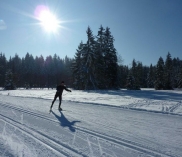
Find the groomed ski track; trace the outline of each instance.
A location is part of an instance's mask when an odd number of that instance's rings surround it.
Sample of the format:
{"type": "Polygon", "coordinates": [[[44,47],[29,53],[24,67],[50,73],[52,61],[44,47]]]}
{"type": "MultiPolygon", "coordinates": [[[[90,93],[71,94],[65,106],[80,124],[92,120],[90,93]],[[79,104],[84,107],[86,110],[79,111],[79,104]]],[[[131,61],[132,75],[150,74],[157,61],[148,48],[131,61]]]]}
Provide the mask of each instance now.
{"type": "Polygon", "coordinates": [[[118,157],[154,156],[157,157],[180,157],[182,152],[182,145],[181,130],[180,126],[182,126],[181,116],[160,114],[161,113],[153,113],[142,111],[136,111],[107,106],[68,102],[63,102],[63,107],[66,111],[60,112],[56,109],[59,104],[55,103],[52,114],[48,113],[50,105],[50,101],[40,99],[3,96],[0,95],[0,147],[1,145],[0,152],[1,156],[69,156],[78,157],[76,156],[95,157],[99,156],[118,157]],[[31,108],[32,104],[33,103],[39,104],[40,108],[31,108]]]}

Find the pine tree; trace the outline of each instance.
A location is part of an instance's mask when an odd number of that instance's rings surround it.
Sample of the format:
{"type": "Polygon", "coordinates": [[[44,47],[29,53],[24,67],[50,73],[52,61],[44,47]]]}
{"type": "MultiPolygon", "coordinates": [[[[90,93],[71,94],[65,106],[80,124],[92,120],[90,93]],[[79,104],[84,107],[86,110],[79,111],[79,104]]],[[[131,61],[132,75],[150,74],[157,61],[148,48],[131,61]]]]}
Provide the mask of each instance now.
{"type": "Polygon", "coordinates": [[[140,89],[143,85],[143,66],[141,62],[137,62],[137,68],[136,66],[137,70],[137,74],[135,78],[136,78],[136,85],[137,89],[140,89]]]}
{"type": "Polygon", "coordinates": [[[7,71],[5,75],[5,84],[4,89],[7,90],[12,90],[16,89],[14,82],[13,74],[11,70],[10,69],[8,70],[7,71]]]}
{"type": "Polygon", "coordinates": [[[50,55],[46,57],[45,62],[45,73],[47,80],[46,78],[47,82],[46,83],[48,88],[51,87],[55,87],[56,86],[56,82],[54,74],[54,68],[53,59],[51,55],[50,55]]]}
{"type": "Polygon", "coordinates": [[[116,50],[114,47],[114,43],[113,45],[114,40],[113,36],[112,36],[109,28],[107,26],[106,30],[101,26],[99,29],[98,34],[96,37],[96,42],[94,37],[90,28],[89,26],[86,32],[87,34],[87,41],[85,44],[81,43],[78,49],[72,66],[74,85],[76,89],[107,89],[116,88],[118,84],[118,78],[117,74],[118,70],[117,59],[116,50]],[[80,85],[80,81],[81,83],[83,85],[80,85]]]}
{"type": "Polygon", "coordinates": [[[140,90],[140,77],[139,73],[140,65],[138,64],[137,63],[134,58],[132,62],[132,66],[131,68],[127,79],[127,83],[126,88],[132,90],[140,90]]]}
{"type": "Polygon", "coordinates": [[[84,68],[83,64],[82,55],[84,52],[84,45],[82,41],[81,42],[78,47],[77,52],[75,54],[75,58],[72,65],[71,69],[73,74],[73,84],[75,89],[82,90],[84,89],[84,78],[85,80],[83,73],[84,71],[83,66],[84,68]]]}
{"type": "Polygon", "coordinates": [[[0,53],[0,87],[3,87],[4,85],[5,79],[5,75],[7,67],[7,62],[6,58],[4,54],[0,53]]]}
{"type": "Polygon", "coordinates": [[[149,88],[153,88],[154,86],[154,73],[152,64],[151,63],[147,77],[147,87],[149,88]]]}
{"type": "Polygon", "coordinates": [[[35,77],[34,79],[35,73],[35,66],[34,62],[35,64],[34,60],[35,61],[32,55],[27,52],[26,56],[25,57],[22,62],[23,66],[23,73],[24,83],[26,88],[31,88],[33,87],[33,83],[35,80],[34,81],[35,77]]]}
{"type": "Polygon", "coordinates": [[[120,88],[125,88],[127,83],[127,78],[129,73],[129,69],[128,66],[120,65],[119,64],[118,71],[118,81],[119,79],[118,84],[120,88]]]}
{"type": "Polygon", "coordinates": [[[107,82],[105,78],[105,72],[106,74],[105,69],[104,61],[105,47],[105,42],[104,44],[105,36],[105,30],[102,26],[102,24],[99,29],[98,33],[96,37],[96,47],[95,51],[96,55],[96,59],[95,63],[96,63],[95,75],[99,90],[100,89],[105,89],[107,86],[107,82]]]}
{"type": "Polygon", "coordinates": [[[10,60],[12,61],[9,61],[9,64],[12,66],[8,68],[11,69],[14,76],[14,82],[16,85],[16,87],[20,87],[21,85],[21,77],[22,77],[21,73],[22,67],[22,63],[20,57],[19,58],[18,54],[14,54],[16,55],[10,60]]]}
{"type": "Polygon", "coordinates": [[[84,46],[84,50],[82,54],[83,56],[82,61],[83,59],[84,72],[83,74],[85,79],[84,82],[84,89],[97,89],[97,84],[95,78],[95,69],[96,71],[95,62],[96,57],[95,52],[95,42],[94,37],[92,33],[92,31],[89,26],[86,32],[87,34],[87,41],[85,45],[84,46]]]}
{"type": "MultiPolygon", "coordinates": [[[[147,79],[149,71],[149,67],[147,66],[143,66],[142,69],[143,69],[142,72],[143,73],[142,76],[142,88],[147,88],[147,79]]],[[[154,86],[153,85],[153,87],[154,87],[154,86]]]]}
{"type": "Polygon", "coordinates": [[[67,85],[71,85],[72,83],[72,79],[71,66],[73,63],[73,59],[68,58],[70,57],[65,56],[65,62],[64,60],[65,67],[64,65],[65,69],[64,68],[65,75],[64,73],[65,78],[62,80],[65,80],[67,85]]]}
{"type": "Polygon", "coordinates": [[[172,68],[173,70],[172,63],[171,54],[168,52],[165,63],[164,74],[164,88],[168,90],[174,89],[172,87],[172,68]]]}
{"type": "MultiPolygon", "coordinates": [[[[54,79],[57,85],[60,83],[59,72],[60,71],[59,67],[59,63],[60,61],[58,56],[56,55],[58,54],[54,54],[53,59],[53,64],[52,62],[53,66],[52,64],[53,68],[53,73],[54,79]]],[[[62,80],[63,80],[63,79],[62,78],[62,80]]]]}
{"type": "Polygon", "coordinates": [[[157,90],[164,89],[164,62],[162,57],[160,57],[157,63],[156,70],[155,86],[156,91],[157,90]]]}
{"type": "Polygon", "coordinates": [[[132,74],[129,74],[126,81],[126,88],[129,90],[136,90],[137,88],[136,87],[136,83],[135,79],[132,74]]]}
{"type": "Polygon", "coordinates": [[[180,66],[179,77],[178,82],[178,86],[176,87],[181,88],[182,88],[182,63],[180,66]]]}
{"type": "Polygon", "coordinates": [[[34,87],[41,88],[45,87],[46,82],[45,79],[44,63],[45,61],[44,62],[44,58],[42,55],[39,57],[36,56],[35,61],[35,69],[36,69],[34,77],[35,81],[33,84],[34,84],[34,87]]]}
{"type": "Polygon", "coordinates": [[[173,58],[172,63],[173,64],[172,67],[173,67],[172,72],[172,76],[174,76],[170,79],[172,79],[172,84],[173,88],[178,88],[178,86],[180,75],[179,77],[180,73],[180,62],[181,62],[179,58],[177,57],[178,58],[173,58]]]}
{"type": "Polygon", "coordinates": [[[105,50],[104,55],[104,59],[105,73],[105,77],[107,81],[106,83],[107,83],[109,89],[112,88],[117,88],[117,83],[118,85],[117,78],[117,71],[118,73],[117,67],[118,69],[117,62],[117,56],[116,52],[117,53],[115,48],[114,47],[114,37],[111,35],[110,28],[106,27],[104,43],[105,45],[104,52],[105,50]]]}

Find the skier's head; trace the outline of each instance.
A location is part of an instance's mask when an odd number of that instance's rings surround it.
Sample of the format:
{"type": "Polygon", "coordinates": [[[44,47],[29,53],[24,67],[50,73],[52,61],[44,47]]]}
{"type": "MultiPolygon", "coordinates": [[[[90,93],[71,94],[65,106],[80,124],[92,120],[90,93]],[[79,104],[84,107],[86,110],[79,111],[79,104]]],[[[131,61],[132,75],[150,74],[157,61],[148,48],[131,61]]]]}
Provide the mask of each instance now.
{"type": "Polygon", "coordinates": [[[64,85],[64,81],[62,81],[61,84],[64,85]]]}

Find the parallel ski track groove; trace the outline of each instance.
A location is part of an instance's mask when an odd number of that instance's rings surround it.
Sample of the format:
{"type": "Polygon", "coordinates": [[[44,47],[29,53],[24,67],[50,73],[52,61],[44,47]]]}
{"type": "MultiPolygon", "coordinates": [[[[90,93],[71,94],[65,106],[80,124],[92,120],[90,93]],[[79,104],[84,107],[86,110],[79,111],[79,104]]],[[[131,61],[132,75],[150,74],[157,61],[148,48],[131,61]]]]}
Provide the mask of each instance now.
{"type": "Polygon", "coordinates": [[[22,124],[21,123],[14,120],[1,114],[0,115],[2,120],[7,123],[20,130],[26,134],[26,135],[30,136],[34,139],[47,146],[48,147],[52,148],[53,149],[57,152],[60,153],[66,157],[71,155],[71,156],[75,157],[76,156],[86,156],[82,154],[81,154],[72,148],[62,143],[61,144],[61,145],[57,143],[58,142],[53,139],[33,129],[22,124]],[[45,138],[49,139],[50,144],[43,139],[45,138]],[[41,136],[41,139],[37,137],[36,136],[35,134],[39,134],[39,137],[41,136]],[[68,152],[72,151],[72,153],[71,154],[68,152]],[[66,150],[68,150],[67,154],[66,151],[66,150]],[[16,123],[17,125],[13,124],[16,123]],[[11,121],[13,122],[10,122],[11,121]]]}
{"type": "MultiPolygon", "coordinates": [[[[152,148],[146,147],[148,146],[141,145],[141,144],[126,140],[127,139],[123,139],[115,137],[110,136],[101,134],[97,132],[93,131],[91,131],[82,127],[74,126],[75,129],[85,133],[89,134],[93,136],[98,137],[101,139],[109,141],[114,144],[120,146],[124,146],[136,151],[148,154],[149,155],[151,155],[155,157],[165,156],[168,157],[175,157],[177,156],[172,156],[168,154],[166,154],[162,152],[160,152],[152,148]]],[[[59,122],[48,117],[40,114],[39,113],[35,113],[21,108],[15,107],[9,104],[4,104],[0,103],[3,104],[0,106],[2,106],[13,109],[29,114],[36,117],[42,118],[42,119],[51,121],[55,123],[59,123],[59,122]]],[[[44,136],[46,136],[40,133],[40,132],[36,131],[38,133],[44,136]]],[[[47,135],[46,137],[48,138],[47,135]]],[[[1,116],[3,116],[2,114],[1,116]]]]}
{"type": "Polygon", "coordinates": [[[170,108],[169,111],[169,112],[173,112],[172,113],[179,108],[182,104],[181,100],[180,102],[179,102],[175,105],[170,108]]]}

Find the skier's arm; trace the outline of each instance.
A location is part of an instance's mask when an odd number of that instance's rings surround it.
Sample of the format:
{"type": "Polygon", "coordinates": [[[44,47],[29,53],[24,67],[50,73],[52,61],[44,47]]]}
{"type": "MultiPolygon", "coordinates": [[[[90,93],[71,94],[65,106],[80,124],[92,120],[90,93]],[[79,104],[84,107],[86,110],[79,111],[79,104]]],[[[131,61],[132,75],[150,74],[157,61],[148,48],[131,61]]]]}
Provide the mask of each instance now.
{"type": "Polygon", "coordinates": [[[67,91],[71,92],[72,91],[68,89],[64,86],[66,88],[63,88],[67,91]]]}

